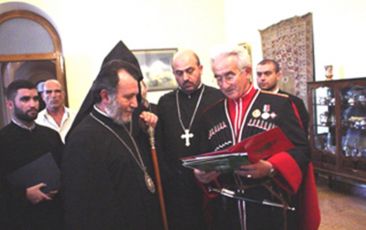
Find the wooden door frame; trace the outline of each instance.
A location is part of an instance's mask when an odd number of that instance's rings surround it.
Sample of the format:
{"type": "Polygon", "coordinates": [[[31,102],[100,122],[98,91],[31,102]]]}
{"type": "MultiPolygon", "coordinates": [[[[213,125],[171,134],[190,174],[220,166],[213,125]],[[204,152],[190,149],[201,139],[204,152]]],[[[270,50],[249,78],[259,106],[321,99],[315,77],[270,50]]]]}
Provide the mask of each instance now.
{"type": "Polygon", "coordinates": [[[66,94],[65,100],[65,104],[68,105],[68,97],[66,80],[65,71],[65,66],[63,57],[62,52],[62,47],[60,37],[57,31],[50,21],[44,17],[34,12],[27,10],[11,10],[0,15],[0,24],[12,19],[19,18],[27,19],[35,22],[43,27],[47,31],[51,38],[54,49],[54,52],[44,53],[18,54],[8,55],[0,55],[0,62],[6,62],[29,61],[50,61],[55,64],[56,74],[56,78],[63,86],[65,90],[66,94]]]}

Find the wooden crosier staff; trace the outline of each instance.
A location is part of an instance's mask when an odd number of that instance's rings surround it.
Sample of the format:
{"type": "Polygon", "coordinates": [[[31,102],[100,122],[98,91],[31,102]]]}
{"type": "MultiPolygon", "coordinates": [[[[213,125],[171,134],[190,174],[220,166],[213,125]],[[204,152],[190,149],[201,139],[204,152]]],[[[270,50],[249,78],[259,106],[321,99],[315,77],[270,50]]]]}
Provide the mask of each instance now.
{"type": "Polygon", "coordinates": [[[151,148],[151,152],[153,164],[154,171],[156,179],[157,188],[158,196],[159,194],[159,199],[161,210],[162,219],[164,227],[164,230],[168,230],[168,224],[166,212],[165,203],[163,194],[162,185],[159,168],[158,159],[155,147],[154,130],[154,128],[150,126],[149,126],[148,130],[151,148]]]}

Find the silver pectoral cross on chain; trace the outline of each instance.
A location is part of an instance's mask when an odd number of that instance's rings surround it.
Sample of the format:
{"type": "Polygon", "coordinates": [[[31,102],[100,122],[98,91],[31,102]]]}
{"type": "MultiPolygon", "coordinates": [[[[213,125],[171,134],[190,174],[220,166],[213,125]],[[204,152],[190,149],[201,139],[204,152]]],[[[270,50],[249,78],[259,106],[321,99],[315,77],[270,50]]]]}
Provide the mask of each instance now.
{"type": "Polygon", "coordinates": [[[180,125],[184,131],[184,134],[181,135],[181,139],[185,139],[185,146],[188,147],[190,146],[190,138],[192,138],[194,137],[193,133],[190,133],[190,131],[199,106],[203,95],[203,93],[205,90],[205,86],[202,86],[202,90],[201,91],[197,102],[191,118],[189,124],[188,128],[185,127],[183,123],[180,110],[179,95],[179,90],[176,90],[176,101],[178,118],[180,125]]]}
{"type": "Polygon", "coordinates": [[[186,147],[190,146],[190,138],[194,138],[192,137],[194,136],[192,132],[191,134],[189,129],[185,129],[184,132],[185,133],[181,135],[181,139],[185,139],[185,146],[188,146],[186,147]]]}

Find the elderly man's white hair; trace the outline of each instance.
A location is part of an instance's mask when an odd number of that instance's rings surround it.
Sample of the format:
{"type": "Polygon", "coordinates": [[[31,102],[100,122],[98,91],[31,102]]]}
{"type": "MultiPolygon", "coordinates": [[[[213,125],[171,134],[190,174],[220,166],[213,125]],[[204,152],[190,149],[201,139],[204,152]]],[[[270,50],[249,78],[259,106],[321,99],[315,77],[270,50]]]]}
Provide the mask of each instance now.
{"type": "Polygon", "coordinates": [[[210,57],[211,61],[211,65],[217,58],[222,57],[231,56],[235,56],[239,59],[237,65],[239,69],[243,69],[248,67],[252,67],[251,59],[249,55],[247,50],[243,47],[242,46],[225,44],[221,44],[216,46],[212,49],[210,57]]]}

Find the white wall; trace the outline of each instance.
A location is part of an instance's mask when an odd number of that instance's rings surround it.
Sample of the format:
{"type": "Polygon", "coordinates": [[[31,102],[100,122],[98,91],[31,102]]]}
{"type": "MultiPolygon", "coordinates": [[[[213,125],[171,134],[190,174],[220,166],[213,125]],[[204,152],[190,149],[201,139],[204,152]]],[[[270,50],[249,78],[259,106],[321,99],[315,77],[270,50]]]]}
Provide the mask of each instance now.
{"type": "Polygon", "coordinates": [[[238,0],[225,0],[225,33],[227,41],[246,41],[253,45],[253,63],[257,63],[262,57],[259,29],[263,29],[282,20],[295,16],[300,16],[312,11],[313,17],[314,39],[314,47],[316,80],[324,80],[324,65],[329,64],[334,64],[334,79],[347,78],[366,77],[366,72],[365,65],[363,56],[366,52],[366,35],[363,31],[366,27],[366,1],[362,0],[279,0],[275,1],[265,0],[248,1],[238,0]]]}
{"type": "MultiPolygon", "coordinates": [[[[258,29],[263,29],[281,20],[297,15],[302,15],[309,12],[313,13],[316,80],[322,80],[324,75],[323,64],[333,64],[335,68],[335,78],[344,77],[350,78],[366,76],[366,70],[363,66],[363,55],[366,51],[366,35],[363,31],[366,23],[366,1],[362,0],[279,0],[275,1],[265,0],[248,1],[242,0],[116,0],[91,1],[65,0],[24,0],[42,9],[53,19],[61,36],[66,64],[66,71],[70,103],[71,108],[78,109],[86,93],[97,74],[104,57],[119,40],[123,40],[130,49],[169,48],[190,48],[196,50],[202,60],[204,67],[203,82],[214,85],[208,59],[209,51],[214,44],[225,42],[249,42],[252,46],[254,64],[261,59],[261,47],[258,29]]],[[[152,95],[155,101],[157,95],[152,95]]],[[[0,3],[8,1],[0,0],[0,3]]]]}
{"type": "MultiPolygon", "coordinates": [[[[213,84],[213,80],[210,76],[209,62],[207,57],[210,47],[214,44],[223,42],[224,36],[223,0],[193,0],[189,1],[171,0],[114,0],[92,1],[64,0],[25,0],[24,2],[35,5],[49,15],[53,20],[61,36],[65,60],[69,100],[70,107],[77,109],[81,104],[91,84],[98,72],[103,59],[120,39],[131,49],[170,48],[190,48],[195,50],[201,58],[205,68],[203,81],[209,84],[213,84]]],[[[0,0],[0,3],[7,2],[0,0]]]]}
{"type": "MultiPolygon", "coordinates": [[[[197,51],[200,56],[206,56],[207,49],[214,43],[221,42],[224,36],[222,32],[224,24],[221,0],[178,1],[174,0],[115,0],[104,0],[102,1],[78,1],[71,1],[59,3],[61,7],[50,13],[55,13],[55,19],[58,23],[63,37],[68,75],[72,101],[72,106],[78,106],[84,95],[80,92],[86,92],[87,89],[77,90],[76,86],[86,81],[90,83],[95,77],[105,56],[119,40],[123,40],[126,45],[131,49],[172,48],[189,47],[197,51]]],[[[153,97],[153,101],[157,101],[158,97],[153,97]]]]}

